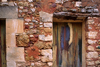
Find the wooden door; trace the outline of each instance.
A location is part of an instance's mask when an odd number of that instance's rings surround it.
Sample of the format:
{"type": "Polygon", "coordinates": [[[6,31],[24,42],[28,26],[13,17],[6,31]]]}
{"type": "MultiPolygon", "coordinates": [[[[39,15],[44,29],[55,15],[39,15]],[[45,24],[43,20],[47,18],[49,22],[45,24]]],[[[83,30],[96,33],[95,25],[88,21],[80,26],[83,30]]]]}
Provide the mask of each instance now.
{"type": "Polygon", "coordinates": [[[54,24],[53,28],[54,26],[53,31],[53,64],[54,62],[53,67],[81,67],[82,63],[82,24],[80,23],[54,23],[53,26],[54,24]]]}
{"type": "Polygon", "coordinates": [[[5,43],[6,33],[5,24],[5,20],[0,20],[0,67],[6,67],[6,41],[5,43]]]}

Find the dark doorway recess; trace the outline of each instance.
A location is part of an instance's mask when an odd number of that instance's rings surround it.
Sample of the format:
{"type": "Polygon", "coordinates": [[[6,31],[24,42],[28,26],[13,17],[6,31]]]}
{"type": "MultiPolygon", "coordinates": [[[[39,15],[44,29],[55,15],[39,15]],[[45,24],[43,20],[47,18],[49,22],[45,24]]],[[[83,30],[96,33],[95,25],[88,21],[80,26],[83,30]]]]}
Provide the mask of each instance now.
{"type": "MultiPolygon", "coordinates": [[[[56,54],[53,54],[57,56],[54,58],[56,58],[55,62],[57,66],[58,67],[82,67],[82,23],[58,23],[54,22],[53,25],[54,25],[53,28],[54,26],[53,31],[53,45],[57,47],[57,49],[56,54]]],[[[55,65],[54,67],[56,67],[55,65]]]]}
{"type": "Polygon", "coordinates": [[[6,67],[6,20],[4,19],[0,19],[0,67],[6,67]]]}

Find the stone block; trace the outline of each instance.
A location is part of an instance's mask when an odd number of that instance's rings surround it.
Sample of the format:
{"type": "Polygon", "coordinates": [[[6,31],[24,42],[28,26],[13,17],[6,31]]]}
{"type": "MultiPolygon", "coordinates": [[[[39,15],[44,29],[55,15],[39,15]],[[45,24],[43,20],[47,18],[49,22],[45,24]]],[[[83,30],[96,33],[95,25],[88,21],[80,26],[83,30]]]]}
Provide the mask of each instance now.
{"type": "Polygon", "coordinates": [[[7,67],[16,67],[16,62],[14,61],[7,61],[7,67]]]}
{"type": "Polygon", "coordinates": [[[45,42],[39,41],[35,43],[34,46],[36,46],[40,49],[44,48],[45,46],[45,42]]]}
{"type": "Polygon", "coordinates": [[[94,65],[95,64],[94,61],[87,61],[87,65],[94,65]]]}
{"type": "Polygon", "coordinates": [[[6,32],[7,34],[10,33],[8,34],[13,33],[23,33],[23,19],[6,19],[6,32]]]}
{"type": "Polygon", "coordinates": [[[89,39],[87,40],[88,44],[92,44],[90,45],[95,44],[96,44],[97,40],[93,40],[89,39]]]}
{"type": "Polygon", "coordinates": [[[87,38],[91,38],[95,39],[97,35],[98,32],[94,32],[90,31],[91,32],[87,32],[87,38]]]}
{"type": "Polygon", "coordinates": [[[48,66],[52,66],[53,64],[53,62],[48,62],[48,64],[47,62],[48,66]]]}
{"type": "Polygon", "coordinates": [[[49,22],[47,21],[52,22],[53,18],[52,20],[53,16],[53,14],[45,13],[47,12],[40,11],[39,14],[42,19],[43,22],[49,22]]]}
{"type": "Polygon", "coordinates": [[[52,27],[52,23],[44,23],[44,27],[52,27]]]}
{"type": "Polygon", "coordinates": [[[48,36],[43,35],[39,35],[39,40],[46,41],[52,41],[52,35],[46,35],[48,36]]]}
{"type": "Polygon", "coordinates": [[[12,48],[7,48],[6,52],[8,53],[6,55],[7,61],[11,62],[9,61],[25,61],[24,56],[24,48],[22,47],[10,47],[12,48]]]}
{"type": "Polygon", "coordinates": [[[76,2],[75,5],[75,7],[79,7],[82,6],[82,2],[76,2]]]}
{"type": "Polygon", "coordinates": [[[21,34],[16,35],[16,45],[19,47],[24,47],[29,46],[29,36],[25,33],[21,34]]]}
{"type": "Polygon", "coordinates": [[[12,6],[14,7],[10,6],[2,6],[4,7],[0,7],[0,18],[5,18],[9,19],[14,18],[12,19],[17,18],[18,18],[18,10],[17,6],[12,6]]]}
{"type": "Polygon", "coordinates": [[[52,31],[52,29],[50,28],[44,28],[44,31],[47,33],[51,33],[52,31]]]}
{"type": "Polygon", "coordinates": [[[88,58],[98,58],[98,52],[88,52],[86,56],[88,58]]]}
{"type": "Polygon", "coordinates": [[[15,33],[11,33],[13,34],[6,34],[6,45],[7,49],[9,47],[16,47],[16,40],[15,33]]]}
{"type": "Polygon", "coordinates": [[[94,20],[92,18],[91,20],[87,20],[87,24],[94,24],[94,20]]]}
{"type": "Polygon", "coordinates": [[[16,65],[16,67],[26,67],[25,64],[25,62],[18,62],[17,60],[16,65]]]}
{"type": "Polygon", "coordinates": [[[52,49],[47,49],[45,50],[41,50],[41,55],[44,55],[41,57],[41,61],[44,62],[52,61],[53,60],[52,53],[52,49]]]}
{"type": "Polygon", "coordinates": [[[87,50],[88,49],[90,51],[94,51],[94,47],[92,46],[88,46],[87,50]]]}

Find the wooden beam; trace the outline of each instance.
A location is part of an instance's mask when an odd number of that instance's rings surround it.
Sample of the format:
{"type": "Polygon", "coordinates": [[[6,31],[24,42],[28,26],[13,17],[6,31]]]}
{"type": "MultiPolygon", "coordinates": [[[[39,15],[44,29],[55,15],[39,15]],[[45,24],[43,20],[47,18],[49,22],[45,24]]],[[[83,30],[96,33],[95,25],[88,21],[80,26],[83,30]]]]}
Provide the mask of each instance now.
{"type": "Polygon", "coordinates": [[[56,18],[53,18],[53,22],[83,22],[83,20],[70,20],[59,18],[60,19],[56,18]]]}

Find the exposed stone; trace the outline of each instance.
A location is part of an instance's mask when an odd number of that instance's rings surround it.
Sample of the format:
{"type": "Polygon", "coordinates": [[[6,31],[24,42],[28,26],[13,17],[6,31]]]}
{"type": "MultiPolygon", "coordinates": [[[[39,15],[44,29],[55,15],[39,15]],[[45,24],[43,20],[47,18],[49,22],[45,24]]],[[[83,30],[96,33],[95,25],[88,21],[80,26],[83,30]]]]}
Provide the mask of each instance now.
{"type": "Polygon", "coordinates": [[[33,2],[33,0],[28,0],[28,2],[33,2]]]}
{"type": "Polygon", "coordinates": [[[39,66],[39,67],[47,64],[45,63],[41,63],[43,62],[39,61],[34,63],[36,65],[34,66],[39,66]]]}
{"type": "Polygon", "coordinates": [[[52,61],[53,60],[52,53],[52,49],[47,49],[45,50],[41,50],[41,55],[44,55],[41,57],[41,61],[44,62],[52,61]]]}
{"type": "Polygon", "coordinates": [[[96,37],[98,32],[94,32],[90,31],[91,32],[87,32],[87,36],[88,38],[92,38],[95,39],[95,37],[96,37]]]}
{"type": "Polygon", "coordinates": [[[87,20],[87,24],[94,24],[94,20],[87,20]]]}
{"type": "Polygon", "coordinates": [[[39,40],[43,40],[44,42],[45,35],[39,35],[39,40]]]}
{"type": "Polygon", "coordinates": [[[23,9],[23,12],[28,12],[28,9],[23,9]]]}
{"type": "Polygon", "coordinates": [[[95,61],[95,64],[98,65],[100,64],[100,60],[95,61]]]}
{"type": "Polygon", "coordinates": [[[8,2],[9,7],[10,6],[14,6],[14,2],[8,2]]]}
{"type": "Polygon", "coordinates": [[[52,42],[49,42],[45,44],[44,48],[47,49],[53,48],[52,47],[52,42]]]}
{"type": "Polygon", "coordinates": [[[31,8],[31,11],[34,12],[35,12],[35,8],[31,8]]]}
{"type": "Polygon", "coordinates": [[[44,48],[45,46],[45,42],[39,41],[34,44],[34,45],[38,47],[40,49],[44,48]]]}
{"type": "Polygon", "coordinates": [[[94,65],[95,64],[94,61],[87,61],[87,65],[94,65]]]}
{"type": "Polygon", "coordinates": [[[10,6],[2,6],[4,7],[0,7],[0,18],[7,18],[5,19],[12,18],[18,18],[18,10],[17,6],[12,6],[14,7],[10,6]]]}
{"type": "Polygon", "coordinates": [[[53,64],[53,62],[48,62],[48,64],[47,62],[48,66],[52,66],[53,64]]]}
{"type": "Polygon", "coordinates": [[[39,25],[39,27],[43,27],[43,25],[39,25]]]}
{"type": "Polygon", "coordinates": [[[76,1],[75,6],[78,7],[82,6],[82,2],[77,2],[76,1]]]}
{"type": "Polygon", "coordinates": [[[88,50],[90,51],[94,51],[94,47],[92,46],[88,46],[88,50]]]}
{"type": "Polygon", "coordinates": [[[89,39],[87,40],[88,44],[94,44],[98,41],[96,40],[91,40],[89,39]]]}
{"type": "Polygon", "coordinates": [[[98,58],[98,52],[88,52],[87,54],[87,58],[98,58]]]}
{"type": "Polygon", "coordinates": [[[44,31],[47,33],[51,33],[52,31],[52,29],[50,28],[44,28],[44,31]]]}
{"type": "Polygon", "coordinates": [[[45,36],[44,42],[45,41],[52,41],[52,35],[49,35],[45,36]]]}
{"type": "Polygon", "coordinates": [[[16,45],[19,46],[28,46],[29,40],[29,36],[25,34],[20,34],[16,36],[16,45]]]}
{"type": "Polygon", "coordinates": [[[52,23],[44,23],[44,27],[52,27],[52,23]]]}
{"type": "Polygon", "coordinates": [[[25,20],[26,22],[30,22],[32,20],[30,18],[26,18],[25,20]]]}
{"type": "Polygon", "coordinates": [[[34,63],[31,63],[31,66],[34,66],[34,63]]]}
{"type": "Polygon", "coordinates": [[[45,13],[47,12],[40,11],[39,14],[42,19],[43,22],[48,22],[48,21],[52,22],[52,20],[53,14],[45,13]]]}

